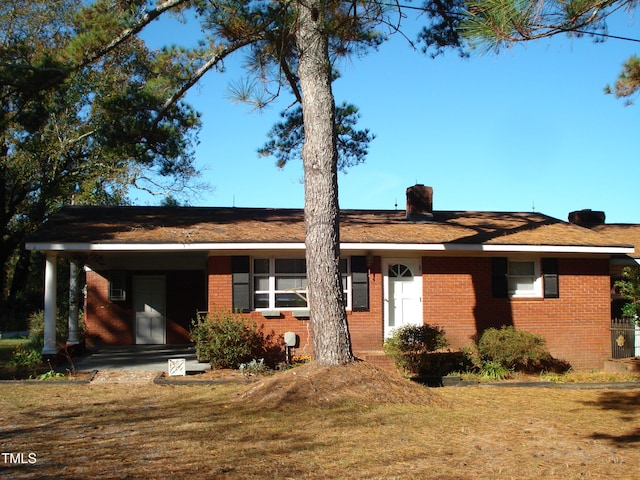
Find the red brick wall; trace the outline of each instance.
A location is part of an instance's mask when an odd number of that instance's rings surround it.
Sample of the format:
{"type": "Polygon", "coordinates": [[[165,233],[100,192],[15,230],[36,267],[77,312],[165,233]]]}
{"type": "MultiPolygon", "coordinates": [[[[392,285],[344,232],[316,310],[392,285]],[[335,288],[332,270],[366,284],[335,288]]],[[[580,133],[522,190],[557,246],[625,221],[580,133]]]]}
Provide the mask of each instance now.
{"type": "MultiPolygon", "coordinates": [[[[109,281],[97,271],[88,271],[86,278],[88,295],[84,318],[87,344],[92,345],[112,344],[117,345],[130,345],[135,343],[133,322],[134,314],[132,303],[132,279],[134,274],[158,274],[158,272],[127,272],[127,299],[123,301],[109,301],[109,281]]],[[[189,327],[198,310],[205,310],[207,305],[205,287],[205,274],[201,271],[171,271],[162,273],[166,278],[166,340],[168,344],[189,344],[189,327]]]]}
{"type": "MultiPolygon", "coordinates": [[[[609,268],[607,259],[559,258],[560,299],[494,299],[491,294],[491,260],[487,258],[459,257],[423,257],[423,322],[444,327],[453,350],[469,344],[473,335],[489,327],[499,327],[504,324],[543,335],[546,339],[551,352],[556,358],[569,361],[575,369],[601,368],[610,354],[609,322],[610,318],[609,268]]],[[[188,326],[197,309],[232,309],[231,256],[209,257],[206,277],[200,272],[170,272],[167,277],[167,341],[171,343],[188,342],[188,326]]],[[[133,344],[131,294],[126,302],[109,302],[108,297],[108,282],[98,272],[87,272],[89,300],[85,312],[88,344],[133,344]]],[[[380,257],[375,257],[369,273],[370,310],[366,312],[347,312],[354,353],[358,355],[383,349],[383,280],[380,257]]],[[[301,341],[294,354],[312,354],[312,338],[308,320],[298,319],[289,312],[283,312],[279,318],[265,318],[258,311],[245,315],[262,327],[265,333],[278,337],[289,331],[295,332],[301,341]]],[[[130,274],[126,279],[131,286],[130,274]]]]}
{"type": "Polygon", "coordinates": [[[438,325],[444,328],[454,350],[471,343],[471,336],[490,327],[499,327],[504,324],[542,335],[546,339],[550,352],[554,357],[570,362],[574,369],[602,368],[605,360],[610,357],[610,340],[609,329],[610,315],[609,270],[607,259],[559,258],[559,273],[560,299],[496,299],[491,296],[490,258],[470,258],[424,257],[423,262],[423,306],[425,323],[438,325]]]}
{"type": "MultiPolygon", "coordinates": [[[[255,322],[265,335],[272,335],[284,346],[284,332],[293,331],[299,336],[299,346],[291,351],[293,355],[312,355],[312,342],[309,323],[307,319],[296,319],[290,311],[282,311],[280,317],[272,318],[266,318],[259,312],[253,312],[242,315],[248,320],[255,322]]],[[[208,258],[208,309],[211,313],[216,310],[226,310],[231,311],[233,308],[231,256],[213,256],[208,258]]]]}
{"type": "MultiPolygon", "coordinates": [[[[383,339],[382,308],[382,281],[380,257],[376,257],[370,271],[369,282],[370,310],[366,312],[348,312],[348,318],[350,333],[355,354],[365,351],[381,351],[383,339]]],[[[259,312],[252,312],[243,316],[254,321],[266,333],[272,333],[277,337],[283,337],[285,332],[292,331],[299,336],[299,347],[292,353],[298,355],[312,355],[313,348],[310,325],[308,320],[295,318],[291,311],[282,311],[280,317],[272,318],[266,318],[259,312]]],[[[220,309],[232,310],[232,290],[231,257],[210,257],[208,263],[209,277],[209,310],[220,309]]]]}
{"type": "Polygon", "coordinates": [[[381,257],[375,257],[372,265],[369,271],[369,311],[365,312],[348,312],[347,315],[354,353],[357,357],[364,352],[375,351],[380,351],[382,347],[384,331],[383,324],[383,277],[381,273],[381,257]]]}
{"type": "MultiPolygon", "coordinates": [[[[552,356],[570,362],[574,369],[601,368],[610,353],[609,323],[610,319],[609,270],[607,259],[564,258],[559,260],[560,299],[492,299],[491,284],[491,259],[467,257],[423,257],[423,319],[425,323],[438,325],[444,328],[454,350],[472,343],[472,337],[487,328],[513,324],[516,328],[544,335],[552,356]]],[[[370,310],[366,312],[347,312],[354,354],[359,355],[374,351],[381,351],[383,340],[383,280],[380,257],[376,257],[369,273],[370,291],[370,310]]],[[[209,262],[209,308],[232,309],[231,283],[231,257],[210,257],[209,262]]],[[[266,319],[258,311],[246,315],[265,329],[279,336],[292,330],[301,338],[297,354],[312,354],[312,340],[308,321],[296,319],[290,312],[283,312],[280,318],[266,319]]]]}
{"type": "Polygon", "coordinates": [[[133,312],[129,302],[113,302],[109,300],[109,283],[107,279],[94,270],[86,273],[87,293],[87,300],[84,319],[86,334],[86,342],[89,346],[106,344],[125,345],[133,344],[132,325],[133,312]]]}
{"type": "Polygon", "coordinates": [[[222,256],[218,257],[208,257],[208,310],[211,311],[216,308],[227,309],[232,309],[232,278],[231,257],[227,256],[222,256]]]}

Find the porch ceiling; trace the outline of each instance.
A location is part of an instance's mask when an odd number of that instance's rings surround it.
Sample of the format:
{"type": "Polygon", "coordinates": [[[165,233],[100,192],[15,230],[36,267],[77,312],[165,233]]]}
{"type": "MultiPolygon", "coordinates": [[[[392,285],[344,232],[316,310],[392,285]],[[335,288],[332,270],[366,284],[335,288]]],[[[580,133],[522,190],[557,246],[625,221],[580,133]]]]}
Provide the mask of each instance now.
{"type": "MultiPolygon", "coordinates": [[[[137,252],[129,251],[127,252],[93,252],[89,254],[82,254],[82,263],[94,270],[98,271],[106,269],[129,270],[161,271],[174,270],[206,270],[207,252],[172,252],[170,256],[164,252],[137,252]]],[[[67,256],[70,260],[77,254],[69,252],[67,256]]]]}

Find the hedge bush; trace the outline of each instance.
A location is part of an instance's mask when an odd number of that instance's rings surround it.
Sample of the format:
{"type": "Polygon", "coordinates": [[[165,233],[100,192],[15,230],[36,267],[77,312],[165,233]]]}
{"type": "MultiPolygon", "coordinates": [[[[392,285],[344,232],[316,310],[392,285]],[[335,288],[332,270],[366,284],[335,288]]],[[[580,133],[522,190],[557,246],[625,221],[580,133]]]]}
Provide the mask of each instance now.
{"type": "Polygon", "coordinates": [[[407,325],[399,328],[393,331],[391,337],[384,342],[384,347],[385,353],[393,359],[396,366],[412,374],[426,374],[431,364],[429,353],[444,348],[448,345],[444,330],[437,326],[425,325],[407,325]]]}
{"type": "Polygon", "coordinates": [[[500,329],[490,328],[484,331],[477,342],[477,348],[481,363],[494,362],[508,370],[515,371],[529,372],[545,370],[553,363],[553,358],[548,351],[545,339],[540,335],[521,330],[517,330],[512,326],[504,326],[500,329]]]}
{"type": "Polygon", "coordinates": [[[212,368],[237,368],[242,364],[259,357],[262,350],[263,339],[257,331],[257,324],[246,324],[241,317],[228,311],[218,310],[205,315],[198,315],[192,323],[191,334],[191,340],[195,342],[198,360],[210,362],[212,368]]]}

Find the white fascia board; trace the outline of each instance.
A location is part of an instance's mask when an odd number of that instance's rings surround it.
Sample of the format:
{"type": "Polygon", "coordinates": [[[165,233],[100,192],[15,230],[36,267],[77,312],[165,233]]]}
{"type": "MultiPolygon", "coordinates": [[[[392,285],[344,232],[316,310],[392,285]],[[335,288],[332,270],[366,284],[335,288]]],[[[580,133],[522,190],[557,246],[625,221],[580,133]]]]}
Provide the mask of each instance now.
{"type": "MultiPolygon", "coordinates": [[[[352,250],[426,252],[464,252],[511,253],[522,252],[527,253],[616,254],[629,255],[634,253],[634,247],[610,246],[576,246],[554,245],[503,245],[491,244],[487,245],[473,244],[409,244],[387,243],[343,243],[340,250],[347,251],[352,250]]],[[[163,251],[216,251],[239,250],[305,250],[305,243],[274,243],[183,243],[149,244],[63,243],[26,243],[26,249],[41,251],[97,251],[108,252],[163,251]]]]}
{"type": "Polygon", "coordinates": [[[513,253],[517,252],[534,253],[577,253],[600,254],[630,254],[634,253],[634,247],[596,246],[575,246],[553,245],[503,245],[491,244],[487,245],[475,244],[373,244],[341,244],[341,250],[375,250],[414,251],[437,252],[462,252],[513,253]]]}
{"type": "Polygon", "coordinates": [[[237,250],[262,250],[271,249],[304,250],[305,247],[304,243],[179,243],[153,244],[136,243],[118,244],[96,243],[28,243],[24,246],[27,250],[46,251],[91,251],[114,252],[123,252],[154,251],[158,252],[175,251],[214,251],[237,250]]]}

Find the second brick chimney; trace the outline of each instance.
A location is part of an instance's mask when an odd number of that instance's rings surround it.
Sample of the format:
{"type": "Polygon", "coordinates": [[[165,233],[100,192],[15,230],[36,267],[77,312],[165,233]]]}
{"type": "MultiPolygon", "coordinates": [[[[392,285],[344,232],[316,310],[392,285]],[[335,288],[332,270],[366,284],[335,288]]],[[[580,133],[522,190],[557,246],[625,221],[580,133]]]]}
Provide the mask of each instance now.
{"type": "Polygon", "coordinates": [[[417,184],[406,189],[406,218],[411,221],[416,222],[425,222],[433,220],[433,191],[432,187],[426,186],[421,184],[417,184]]]}
{"type": "Polygon", "coordinates": [[[570,223],[576,224],[585,227],[590,228],[595,226],[605,224],[605,213],[602,211],[596,211],[589,209],[582,209],[584,210],[574,211],[569,213],[568,219],[570,223]]]}

